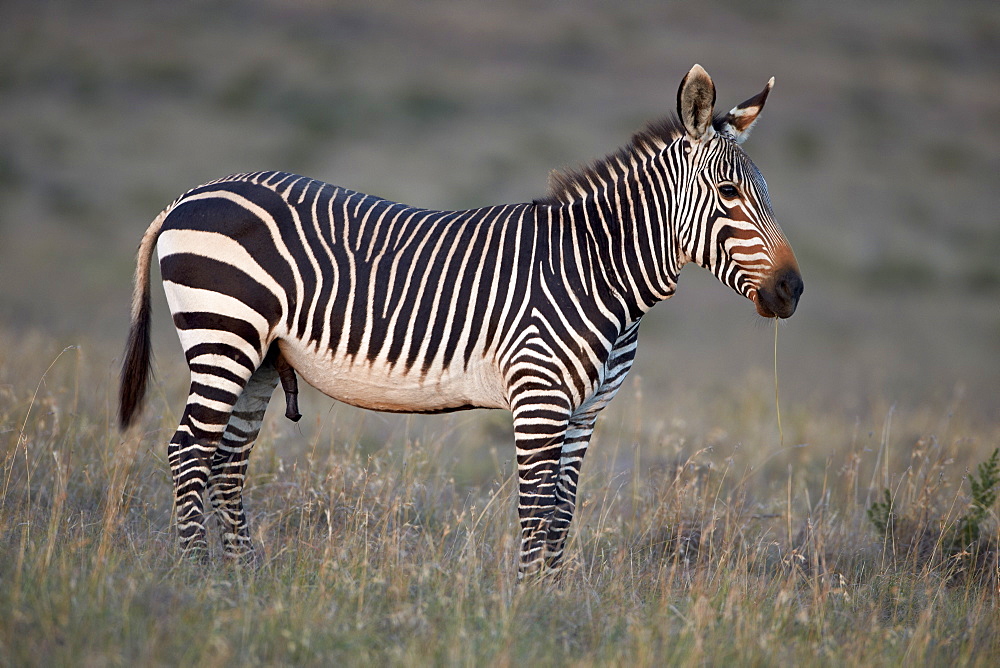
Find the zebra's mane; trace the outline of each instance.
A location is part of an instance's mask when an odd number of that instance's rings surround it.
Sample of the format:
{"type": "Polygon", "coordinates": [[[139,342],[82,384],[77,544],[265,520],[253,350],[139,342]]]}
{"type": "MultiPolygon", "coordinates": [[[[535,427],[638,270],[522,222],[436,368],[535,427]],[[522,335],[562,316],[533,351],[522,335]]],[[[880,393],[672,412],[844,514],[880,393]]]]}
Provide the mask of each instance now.
{"type": "Polygon", "coordinates": [[[553,170],[549,177],[549,189],[545,197],[534,200],[534,204],[545,205],[556,205],[572,203],[582,198],[580,190],[592,191],[594,182],[609,182],[614,178],[611,174],[620,173],[620,163],[629,164],[643,158],[650,149],[657,150],[666,144],[670,144],[685,133],[683,126],[677,116],[669,116],[658,121],[649,123],[646,127],[634,134],[628,144],[613,153],[586,166],[576,169],[553,170]]]}

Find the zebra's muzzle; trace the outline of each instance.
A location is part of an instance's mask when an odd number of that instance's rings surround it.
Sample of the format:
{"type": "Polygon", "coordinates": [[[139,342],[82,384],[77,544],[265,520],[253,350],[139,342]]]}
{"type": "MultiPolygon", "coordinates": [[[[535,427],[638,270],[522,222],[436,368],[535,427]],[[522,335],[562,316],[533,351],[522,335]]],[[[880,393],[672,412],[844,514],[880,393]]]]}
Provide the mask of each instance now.
{"type": "Polygon", "coordinates": [[[798,301],[803,291],[803,282],[797,267],[785,267],[774,272],[767,280],[762,283],[755,296],[754,301],[758,314],[764,317],[771,318],[775,317],[788,318],[795,312],[798,301]]]}

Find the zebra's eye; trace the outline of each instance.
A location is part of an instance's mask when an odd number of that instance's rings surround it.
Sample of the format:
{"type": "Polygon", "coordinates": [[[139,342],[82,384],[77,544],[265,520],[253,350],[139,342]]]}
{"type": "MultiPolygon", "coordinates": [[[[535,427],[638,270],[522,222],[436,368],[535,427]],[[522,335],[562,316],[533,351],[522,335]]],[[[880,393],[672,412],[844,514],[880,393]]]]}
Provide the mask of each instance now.
{"type": "Polygon", "coordinates": [[[733,185],[727,183],[719,185],[718,189],[722,197],[728,199],[736,198],[738,196],[739,192],[737,188],[733,185]]]}

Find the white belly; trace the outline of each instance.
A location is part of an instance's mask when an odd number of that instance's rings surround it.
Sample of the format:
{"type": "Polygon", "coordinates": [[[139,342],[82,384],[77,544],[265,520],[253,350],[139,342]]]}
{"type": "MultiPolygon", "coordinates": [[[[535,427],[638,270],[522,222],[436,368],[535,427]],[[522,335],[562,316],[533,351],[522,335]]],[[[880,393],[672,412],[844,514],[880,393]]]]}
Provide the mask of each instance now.
{"type": "Polygon", "coordinates": [[[406,373],[402,363],[391,368],[383,364],[371,364],[366,360],[326,355],[296,341],[281,341],[279,345],[283,355],[304,380],[317,389],[338,401],[368,409],[401,412],[434,412],[462,408],[510,408],[500,375],[488,361],[477,356],[466,371],[460,361],[454,361],[450,369],[432,367],[425,375],[417,364],[406,373]]]}

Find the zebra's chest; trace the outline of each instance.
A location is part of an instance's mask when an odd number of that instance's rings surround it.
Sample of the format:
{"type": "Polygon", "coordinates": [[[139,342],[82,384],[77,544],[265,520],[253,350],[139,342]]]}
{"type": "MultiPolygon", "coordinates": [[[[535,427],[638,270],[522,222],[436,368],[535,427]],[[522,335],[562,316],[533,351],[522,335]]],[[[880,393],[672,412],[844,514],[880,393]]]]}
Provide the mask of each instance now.
{"type": "Polygon", "coordinates": [[[415,366],[407,370],[403,364],[389,365],[384,363],[318,353],[307,345],[298,345],[293,342],[282,342],[281,351],[299,374],[312,386],[338,401],[363,408],[382,411],[423,413],[440,412],[470,408],[508,408],[503,382],[487,359],[472,360],[467,369],[459,363],[447,368],[433,365],[425,371],[415,366]]]}

